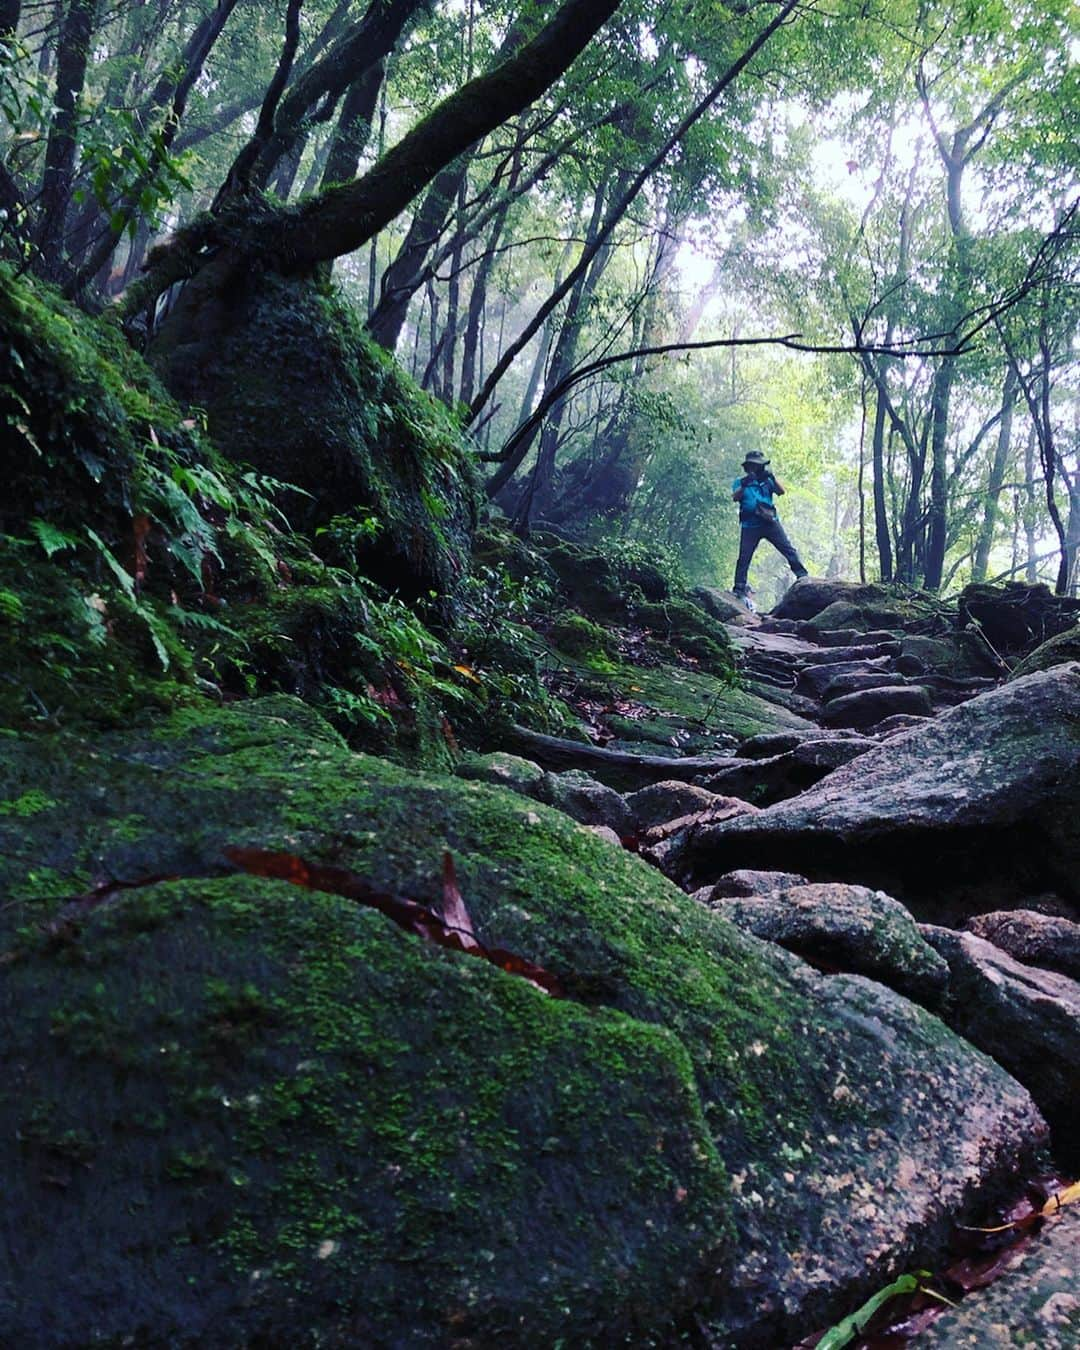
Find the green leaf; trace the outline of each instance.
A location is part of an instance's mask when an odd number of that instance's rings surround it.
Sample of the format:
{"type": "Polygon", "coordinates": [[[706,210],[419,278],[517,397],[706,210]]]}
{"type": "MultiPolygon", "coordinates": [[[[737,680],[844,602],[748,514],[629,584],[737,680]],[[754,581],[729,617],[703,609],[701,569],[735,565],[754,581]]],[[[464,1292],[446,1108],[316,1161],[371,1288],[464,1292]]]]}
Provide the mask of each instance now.
{"type": "Polygon", "coordinates": [[[43,549],[47,557],[51,559],[56,553],[75,548],[78,543],[78,536],[61,529],[40,518],[35,518],[29,522],[29,527],[43,549]]]}
{"type": "Polygon", "coordinates": [[[883,1304],[901,1294],[915,1292],[920,1286],[920,1280],[914,1275],[903,1275],[875,1294],[857,1310],[828,1331],[818,1343],[816,1350],[840,1350],[851,1343],[862,1331],[868,1322],[883,1304]]]}

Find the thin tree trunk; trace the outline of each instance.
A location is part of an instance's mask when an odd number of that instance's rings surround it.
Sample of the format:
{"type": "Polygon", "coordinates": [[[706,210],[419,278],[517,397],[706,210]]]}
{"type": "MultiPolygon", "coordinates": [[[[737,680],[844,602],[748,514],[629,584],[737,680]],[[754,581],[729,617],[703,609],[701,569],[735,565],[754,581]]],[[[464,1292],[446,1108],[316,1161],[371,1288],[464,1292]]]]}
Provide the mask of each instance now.
{"type": "Polygon", "coordinates": [[[47,270],[54,276],[60,273],[60,260],[54,256],[61,237],[72,188],[77,147],[76,115],[78,103],[84,87],[90,44],[96,24],[99,0],[70,0],[59,37],[54,101],[56,110],[52,122],[46,148],[45,163],[38,206],[38,223],[34,241],[44,256],[47,270]]]}
{"type": "Polygon", "coordinates": [[[983,582],[986,577],[1000,510],[1000,496],[1010,453],[1013,411],[1018,390],[1015,372],[1009,363],[1005,372],[1000,419],[994,457],[990,468],[983,519],[975,547],[972,575],[972,582],[983,582]]]}
{"type": "Polygon", "coordinates": [[[588,268],[595,253],[605,242],[626,213],[645,184],[659,168],[674,148],[715,103],[760,50],[798,7],[800,0],[786,0],[781,9],[706,94],[682,120],[677,128],[634,179],[622,197],[611,209],[590,250],[584,252],[576,267],[542,305],[490,374],[469,410],[469,420],[474,420],[515,357],[531,339],[548,315],[576,283],[579,273],[588,268]]]}

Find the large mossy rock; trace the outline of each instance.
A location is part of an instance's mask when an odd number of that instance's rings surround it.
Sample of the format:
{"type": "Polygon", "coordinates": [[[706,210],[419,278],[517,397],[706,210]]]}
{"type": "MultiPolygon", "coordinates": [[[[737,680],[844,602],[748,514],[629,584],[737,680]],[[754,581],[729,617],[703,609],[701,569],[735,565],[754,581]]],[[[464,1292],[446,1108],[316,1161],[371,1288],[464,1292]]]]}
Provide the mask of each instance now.
{"type": "Polygon", "coordinates": [[[1017,679],[1039,670],[1047,670],[1064,663],[1080,661],[1080,627],[1074,624],[1041,644],[1022,659],[1014,669],[1010,678],[1017,679]]]}
{"type": "Polygon", "coordinates": [[[671,848],[666,864],[670,874],[698,887],[734,868],[788,869],[818,880],[848,881],[883,888],[926,917],[945,922],[992,908],[995,898],[1013,906],[1019,897],[1051,890],[1074,902],[1080,898],[1080,834],[1074,807],[1080,787],[1080,665],[1074,664],[1035,674],[982,694],[835,770],[822,783],[759,814],[701,828],[671,848]]]}
{"type": "Polygon", "coordinates": [[[157,1343],[404,1346],[658,1343],[693,1304],[721,1339],[775,1346],[797,1327],[818,1324],[939,1237],[942,1215],[962,1209],[978,1186],[1023,1161],[1043,1126],[1022,1089],[928,1014],[865,979],[828,979],[707,912],[651,869],[550,809],[484,784],[420,775],[350,752],[279,698],[269,706],[187,713],[85,743],[70,735],[8,738],[0,765],[0,879],[3,883],[0,1114],[8,1239],[0,1253],[0,1319],[12,1344],[157,1343]],[[357,871],[376,889],[439,905],[443,849],[449,849],[480,939],[538,963],[562,979],[571,997],[556,1000],[489,963],[425,944],[354,901],[231,872],[221,856],[226,845],[258,846],[357,871]],[[93,896],[52,929],[63,895],[93,896]],[[133,888],[91,893],[107,877],[133,888]]]}
{"type": "Polygon", "coordinates": [[[415,386],[388,355],[370,339],[356,315],[342,301],[307,281],[266,272],[237,283],[228,295],[185,296],[152,345],[150,357],[173,394],[206,410],[210,432],[226,453],[310,494],[287,502],[292,525],[312,530],[341,515],[377,521],[378,533],[365,544],[359,531],[359,557],[369,576],[410,598],[452,594],[467,570],[477,502],[475,479],[458,430],[444,408],[415,386]]]}
{"type": "Polygon", "coordinates": [[[960,625],[976,623],[999,653],[1027,653],[1050,638],[1075,626],[1080,615],[1080,600],[1054,595],[1045,584],[1034,585],[1012,581],[1000,586],[974,582],[963,589],[957,601],[960,625]]]}

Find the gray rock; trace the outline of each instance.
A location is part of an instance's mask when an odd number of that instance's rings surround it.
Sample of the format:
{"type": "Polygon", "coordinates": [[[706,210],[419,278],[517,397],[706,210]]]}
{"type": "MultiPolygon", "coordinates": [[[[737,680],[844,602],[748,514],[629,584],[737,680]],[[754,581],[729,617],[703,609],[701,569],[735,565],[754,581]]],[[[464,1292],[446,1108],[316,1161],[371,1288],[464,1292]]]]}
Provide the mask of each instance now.
{"type": "Polygon", "coordinates": [[[27,817],[0,816],[0,887],[19,902],[0,911],[0,950],[21,949],[0,980],[0,1144],[8,1241],[0,1244],[0,1298],[7,1344],[39,1344],[42,1310],[86,1341],[175,1343],[228,1331],[234,1343],[300,1344],[316,1330],[329,1342],[445,1345],[449,1334],[488,1344],[524,1326],[535,1345],[640,1344],[684,1309],[711,1305],[717,1344],[784,1345],[890,1279],[899,1252],[930,1256],[944,1220],[999,1177],[1027,1164],[1045,1129],[1029,1097],[1011,1077],[918,1007],[859,977],[826,977],[696,905],[641,861],[594,838],[559,812],[476,782],[413,773],[228,707],[82,741],[60,732],[7,739],[0,761],[0,800],[36,790],[49,805],[27,817]],[[355,873],[378,892],[438,906],[447,848],[480,938],[555,971],[576,997],[553,999],[487,962],[426,944],[353,900],[253,875],[220,876],[222,848],[238,841],[355,873]],[[70,944],[33,939],[54,902],[41,900],[40,867],[76,887],[92,874],[125,875],[181,877],[92,908],[70,944]],[[209,1236],[233,1235],[257,1267],[209,1236]],[[49,1145],[68,1149],[61,1181],[49,1145]],[[448,1329],[447,1312],[477,1319],[448,1329]]]}
{"type": "MultiPolygon", "coordinates": [[[[771,613],[773,618],[809,619],[819,614],[834,603],[861,604],[886,602],[891,598],[884,588],[871,584],[861,584],[835,580],[807,578],[798,585],[791,587],[771,613]]],[[[845,624],[830,624],[832,628],[850,626],[845,624]]]]}
{"type": "Polygon", "coordinates": [[[823,719],[827,725],[849,727],[858,729],[867,728],[898,714],[928,716],[933,712],[929,692],[921,686],[892,684],[854,692],[831,700],[823,711],[823,719]]]}
{"type": "Polygon", "coordinates": [[[1080,1163],[1080,1139],[1075,1128],[1080,1097],[1080,984],[1061,974],[1025,965],[976,935],[923,924],[922,934],[950,965],[949,999],[943,1017],[954,1030],[1000,1063],[1029,1090],[1054,1132],[1056,1150],[1068,1166],[1080,1163]]]}
{"type": "Polygon", "coordinates": [[[857,662],[875,659],[884,656],[892,657],[901,654],[901,644],[899,640],[891,639],[887,641],[870,644],[863,643],[848,647],[825,648],[819,651],[805,654],[802,659],[806,665],[824,664],[833,664],[841,662],[857,662]]]}
{"type": "MultiPolygon", "coordinates": [[[[762,759],[768,758],[794,750],[805,742],[841,739],[857,743],[864,740],[856,732],[846,729],[824,729],[816,727],[810,729],[770,733],[760,733],[741,742],[735,753],[738,758],[762,759]]],[[[867,741],[862,747],[866,749],[872,748],[872,743],[867,741]]]]}
{"type": "Polygon", "coordinates": [[[544,769],[533,761],[505,752],[498,751],[486,754],[466,754],[455,768],[456,775],[462,778],[505,787],[522,794],[532,796],[544,776],[544,769]]]}
{"type": "Polygon", "coordinates": [[[826,685],[821,694],[822,701],[827,702],[840,697],[864,690],[898,686],[901,682],[894,671],[879,671],[861,672],[857,671],[847,674],[838,675],[826,685]]]}
{"type": "Polygon", "coordinates": [[[608,826],[619,835],[628,835],[634,830],[634,818],[622,795],[596,780],[582,770],[568,770],[561,773],[545,773],[530,795],[562,811],[581,824],[608,826]]]}
{"type": "Polygon", "coordinates": [[[673,848],[667,864],[683,882],[698,886],[735,867],[790,869],[817,878],[869,884],[897,897],[921,918],[938,917],[960,921],[1020,894],[1055,890],[1070,904],[1080,899],[1080,825],[1074,805],[1080,792],[1080,665],[1072,664],[1033,675],[983,694],[860,756],[796,798],[773,805],[759,816],[703,828],[682,840],[681,857],[673,848]]]}
{"type": "Polygon", "coordinates": [[[790,751],[764,759],[737,759],[716,773],[702,777],[702,785],[711,791],[750,800],[758,804],[770,804],[798,795],[836,769],[867,752],[874,742],[862,737],[821,736],[798,742],[790,751]]]}
{"type": "Polygon", "coordinates": [[[747,610],[745,606],[739,602],[732,592],[713,587],[699,586],[690,590],[690,598],[711,616],[725,623],[735,623],[741,626],[756,627],[762,622],[760,617],[747,610]]]}
{"type": "Polygon", "coordinates": [[[645,830],[680,817],[707,811],[718,799],[715,794],[699,786],[675,780],[653,784],[626,795],[625,802],[631,812],[635,826],[640,830],[645,830]]]}
{"type": "Polygon", "coordinates": [[[890,667],[890,658],[885,656],[867,660],[851,661],[840,661],[804,666],[798,673],[798,689],[819,699],[824,691],[837,677],[850,674],[883,673],[890,667]]]}
{"type": "Polygon", "coordinates": [[[807,878],[793,873],[769,871],[755,871],[748,869],[738,869],[724,875],[711,886],[696,894],[707,901],[728,898],[740,898],[771,895],[776,891],[795,886],[807,884],[807,878]]]}
{"type": "Polygon", "coordinates": [[[922,716],[911,714],[896,714],[882,720],[868,729],[868,735],[873,738],[879,740],[889,739],[923,725],[929,720],[926,716],[922,716]]]}
{"type": "Polygon", "coordinates": [[[882,892],[845,884],[805,884],[785,887],[766,895],[759,893],[743,898],[712,898],[710,907],[753,935],[778,944],[804,958],[847,972],[875,979],[929,1007],[937,1007],[946,988],[949,970],[947,963],[921,935],[913,917],[902,905],[882,892]]]}
{"type": "Polygon", "coordinates": [[[1045,670],[1070,661],[1080,661],[1080,627],[1074,626],[1044,642],[1023,658],[1015,668],[1010,678],[1016,679],[1040,670],[1045,670]]]}
{"type": "Polygon", "coordinates": [[[1080,1250],[1080,1206],[1073,1204],[1045,1222],[1030,1244],[1017,1250],[1015,1263],[1005,1276],[965,1297],[958,1308],[948,1310],[918,1337],[918,1347],[936,1347],[940,1350],[1075,1350],[1080,1344],[1080,1289],[1077,1278],[1077,1254],[1080,1250]]]}
{"type": "Polygon", "coordinates": [[[703,811],[692,812],[683,816],[664,821],[646,830],[641,841],[643,854],[663,870],[662,863],[666,842],[670,839],[681,835],[684,831],[745,815],[758,813],[760,808],[738,798],[713,794],[709,794],[711,799],[710,805],[703,811]]]}
{"type": "Polygon", "coordinates": [[[1080,980],[1080,925],[1061,917],[1023,909],[1012,911],[998,911],[973,917],[964,927],[1023,963],[1057,971],[1075,980],[1080,980]]]}

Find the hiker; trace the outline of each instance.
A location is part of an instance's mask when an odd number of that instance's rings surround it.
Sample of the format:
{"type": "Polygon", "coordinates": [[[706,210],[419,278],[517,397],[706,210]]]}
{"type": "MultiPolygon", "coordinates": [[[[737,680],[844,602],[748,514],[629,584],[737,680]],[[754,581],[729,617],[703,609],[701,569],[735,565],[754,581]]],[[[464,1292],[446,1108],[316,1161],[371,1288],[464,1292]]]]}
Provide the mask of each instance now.
{"type": "Polygon", "coordinates": [[[743,475],[733,481],[732,500],[739,503],[740,543],[733,590],[735,595],[749,606],[748,570],[753,555],[762,539],[768,540],[786,559],[797,580],[807,576],[807,571],[779,521],[777,510],[773,503],[774,496],[784,495],[785,489],[768,467],[770,462],[761,451],[750,451],[742,463],[743,475]]]}

